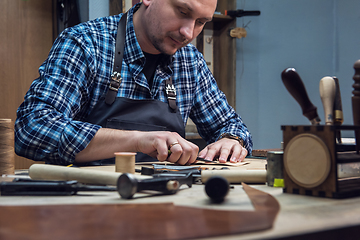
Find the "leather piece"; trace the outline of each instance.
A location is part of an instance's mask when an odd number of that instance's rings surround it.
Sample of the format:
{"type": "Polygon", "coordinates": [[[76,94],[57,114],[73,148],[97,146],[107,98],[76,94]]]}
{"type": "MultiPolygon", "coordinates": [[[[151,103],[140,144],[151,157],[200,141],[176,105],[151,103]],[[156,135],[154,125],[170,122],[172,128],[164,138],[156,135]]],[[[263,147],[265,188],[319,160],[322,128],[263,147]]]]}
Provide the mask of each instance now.
{"type": "Polygon", "coordinates": [[[55,240],[60,239],[137,239],[178,239],[208,237],[242,233],[252,231],[264,230],[271,228],[278,212],[280,207],[276,199],[272,196],[243,184],[244,189],[253,203],[255,211],[231,211],[195,208],[182,206],[176,206],[171,203],[157,204],[141,204],[67,205],[29,206],[0,206],[0,239],[34,239],[38,240],[45,239],[55,240]]]}

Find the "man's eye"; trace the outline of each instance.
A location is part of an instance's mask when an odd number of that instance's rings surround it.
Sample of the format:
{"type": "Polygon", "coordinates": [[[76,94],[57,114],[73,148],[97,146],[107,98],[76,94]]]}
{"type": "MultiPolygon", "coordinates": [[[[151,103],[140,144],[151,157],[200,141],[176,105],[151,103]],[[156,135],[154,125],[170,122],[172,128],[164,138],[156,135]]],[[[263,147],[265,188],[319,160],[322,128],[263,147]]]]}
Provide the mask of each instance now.
{"type": "Polygon", "coordinates": [[[179,9],[180,14],[186,16],[187,16],[187,12],[180,10],[179,9]]]}

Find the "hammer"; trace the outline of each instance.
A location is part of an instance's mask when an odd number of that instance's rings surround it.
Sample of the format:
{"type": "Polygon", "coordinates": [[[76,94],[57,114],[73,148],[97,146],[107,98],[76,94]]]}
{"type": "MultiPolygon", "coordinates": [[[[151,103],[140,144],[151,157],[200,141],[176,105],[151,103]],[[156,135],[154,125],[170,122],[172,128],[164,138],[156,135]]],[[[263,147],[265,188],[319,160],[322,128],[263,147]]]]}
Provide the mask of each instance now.
{"type": "Polygon", "coordinates": [[[154,191],[158,191],[164,194],[175,194],[179,188],[183,183],[191,187],[192,185],[192,175],[185,176],[159,177],[155,178],[148,176],[137,175],[125,173],[113,172],[67,167],[43,164],[33,164],[29,169],[29,176],[35,180],[59,180],[66,181],[75,180],[81,183],[104,185],[115,185],[121,197],[127,199],[132,198],[135,193],[147,190],[154,191]]]}

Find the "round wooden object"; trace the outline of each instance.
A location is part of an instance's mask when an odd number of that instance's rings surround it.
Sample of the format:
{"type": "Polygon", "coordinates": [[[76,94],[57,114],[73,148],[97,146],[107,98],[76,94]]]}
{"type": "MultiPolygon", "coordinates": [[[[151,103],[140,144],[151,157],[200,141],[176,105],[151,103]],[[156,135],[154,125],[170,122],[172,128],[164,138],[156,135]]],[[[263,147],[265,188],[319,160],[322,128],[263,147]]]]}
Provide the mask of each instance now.
{"type": "Polygon", "coordinates": [[[115,170],[116,172],[127,173],[135,174],[135,159],[136,153],[128,152],[117,152],[119,153],[115,153],[115,170]]]}
{"type": "Polygon", "coordinates": [[[331,162],[331,158],[330,153],[326,145],[320,138],[315,135],[306,133],[304,134],[300,134],[290,140],[290,142],[288,143],[284,152],[284,164],[285,170],[289,176],[294,182],[300,186],[307,188],[312,188],[318,186],[325,181],[328,176],[330,172],[331,162]]]}

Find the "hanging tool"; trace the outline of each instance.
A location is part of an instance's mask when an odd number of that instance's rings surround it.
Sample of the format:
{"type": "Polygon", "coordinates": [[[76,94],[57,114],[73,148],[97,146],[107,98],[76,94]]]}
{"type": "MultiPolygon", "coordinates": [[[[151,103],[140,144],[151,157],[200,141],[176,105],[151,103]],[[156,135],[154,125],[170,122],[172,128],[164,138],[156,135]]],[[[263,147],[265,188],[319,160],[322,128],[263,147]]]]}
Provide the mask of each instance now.
{"type": "Polygon", "coordinates": [[[236,10],[225,10],[225,15],[232,17],[236,17],[251,16],[259,16],[261,12],[259,11],[246,11],[242,9],[238,9],[236,10]]]}

